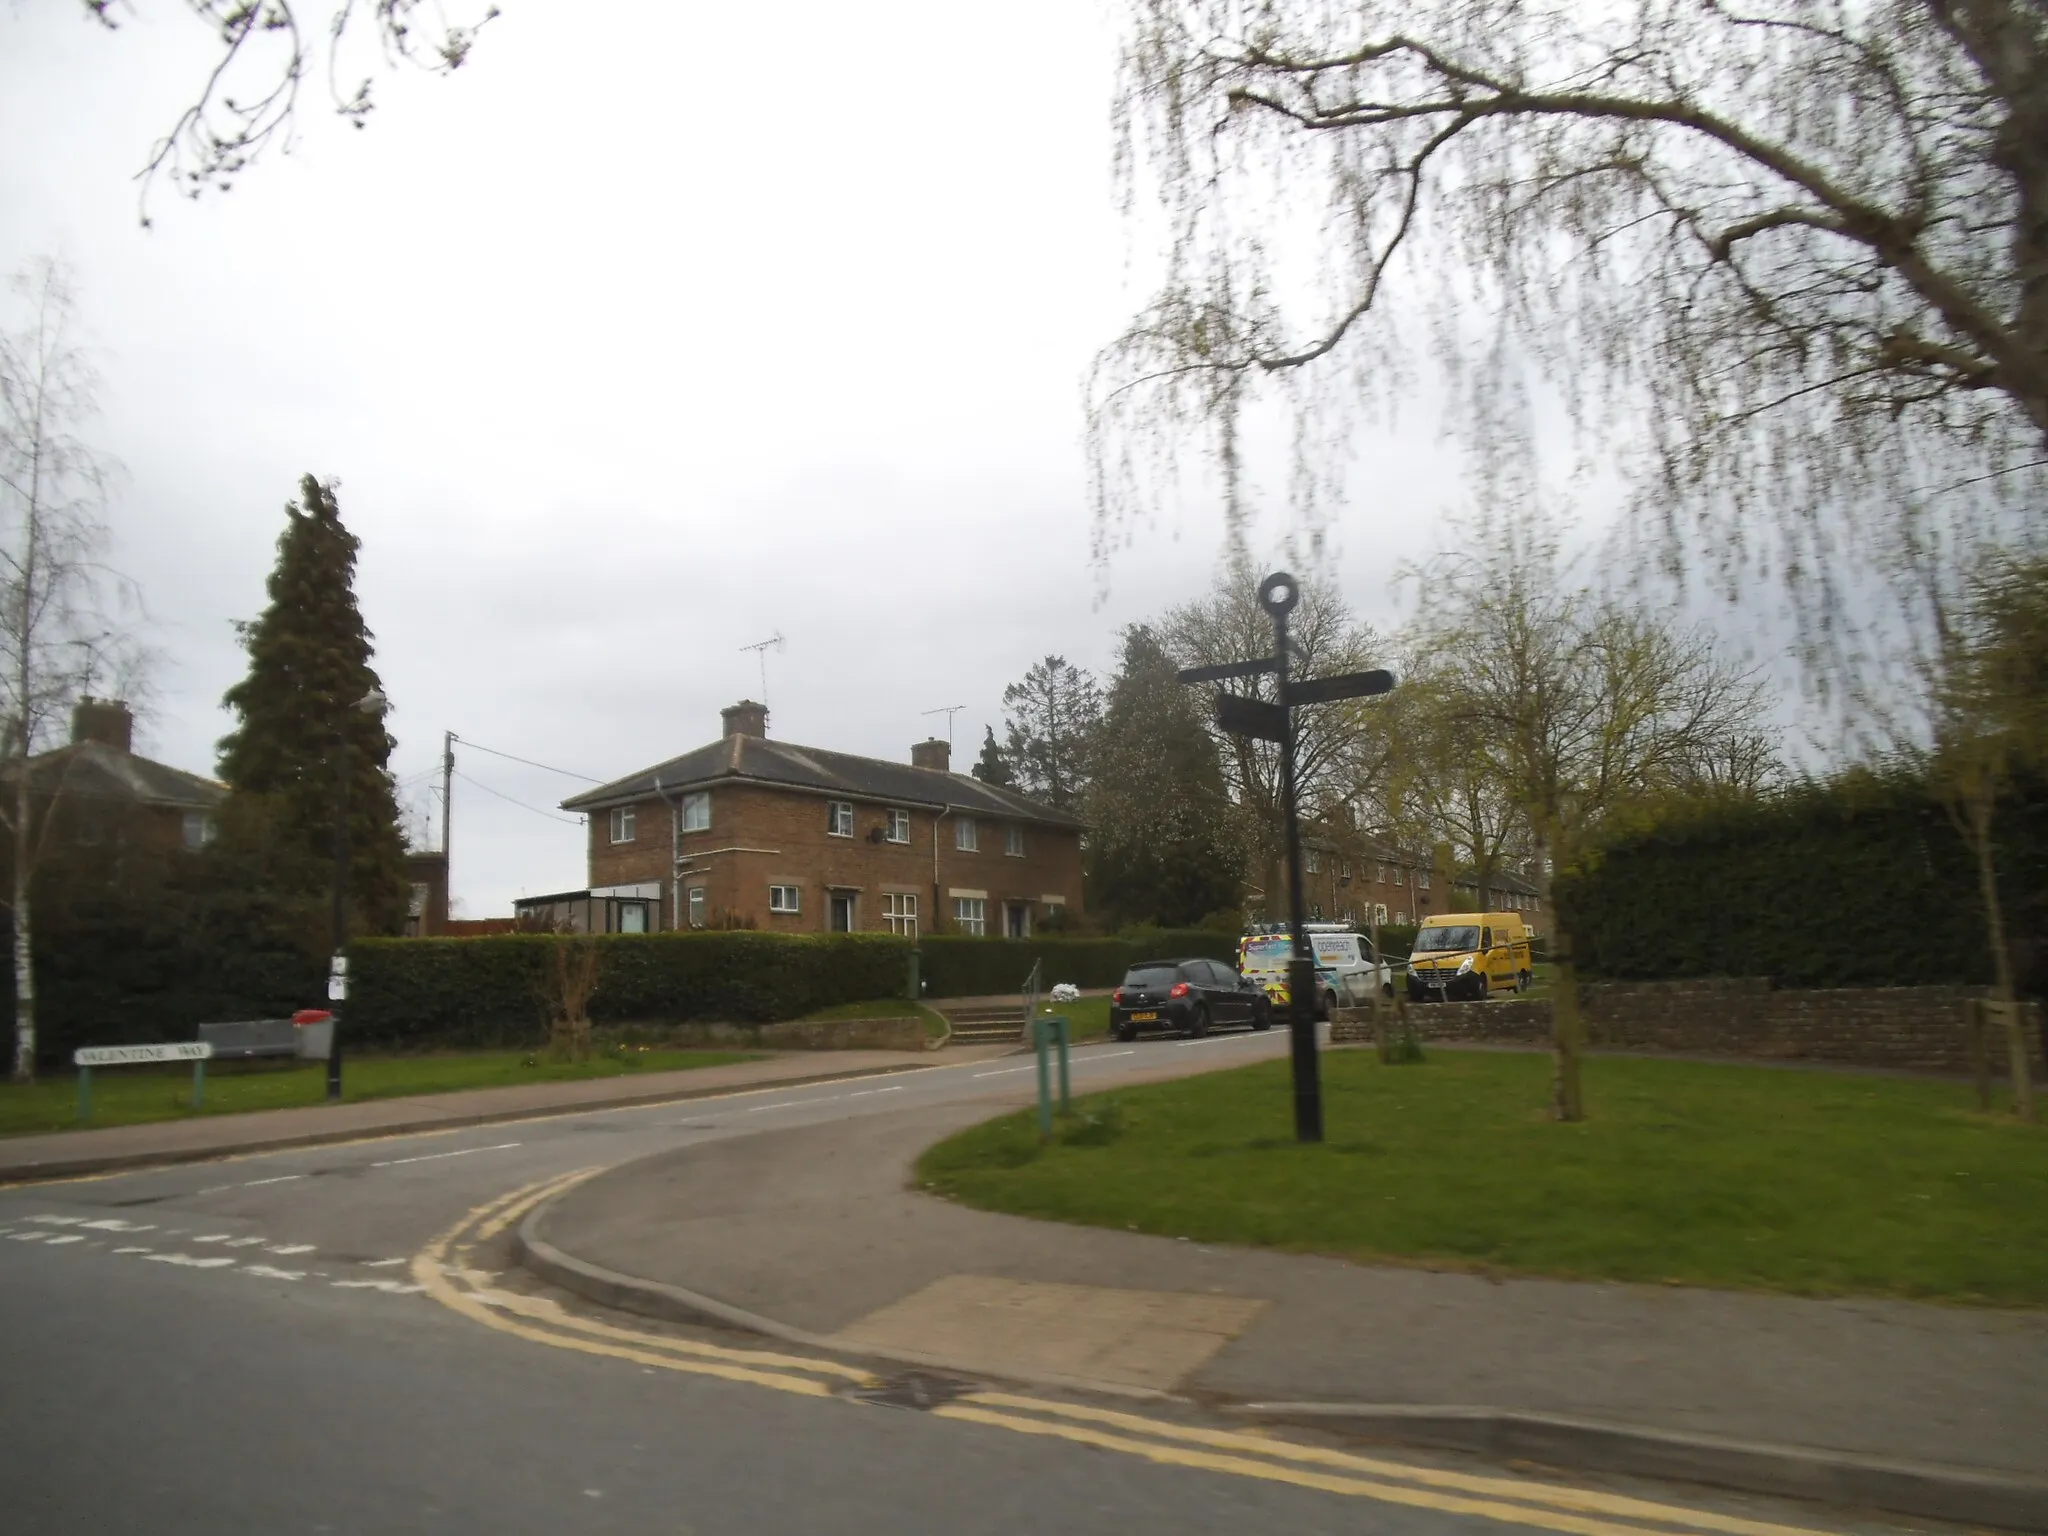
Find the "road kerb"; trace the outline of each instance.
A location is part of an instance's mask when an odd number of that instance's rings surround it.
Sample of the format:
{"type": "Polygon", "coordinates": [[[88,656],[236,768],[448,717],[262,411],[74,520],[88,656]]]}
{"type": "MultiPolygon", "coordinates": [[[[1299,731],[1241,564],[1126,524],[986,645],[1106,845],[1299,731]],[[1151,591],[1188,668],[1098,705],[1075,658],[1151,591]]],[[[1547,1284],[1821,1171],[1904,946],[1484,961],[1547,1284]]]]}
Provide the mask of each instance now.
{"type": "MultiPolygon", "coordinates": [[[[1313,1402],[1216,1403],[1209,1406],[1237,1418],[1359,1436],[1383,1443],[1474,1452],[1493,1460],[1528,1460],[1563,1469],[1625,1474],[2007,1530],[2048,1533],[2048,1483],[1967,1468],[1900,1462],[1802,1447],[1740,1441],[1495,1407],[1313,1402]]],[[[546,1218],[571,1189],[535,1204],[514,1230],[514,1261],[555,1287],[615,1310],[675,1323],[738,1329],[806,1348],[982,1378],[988,1374],[954,1360],[897,1350],[851,1349],[845,1344],[676,1285],[620,1273],[566,1252],[546,1239],[546,1218]]],[[[1176,1395],[1126,1385],[1034,1376],[1024,1384],[1113,1397],[1186,1401],[1176,1395]]]]}
{"type": "Polygon", "coordinates": [[[1222,1404],[1230,1415],[1268,1423],[1351,1434],[1389,1443],[1469,1451],[1497,1460],[1526,1460],[1559,1467],[1688,1482],[2006,1530],[2048,1532],[2048,1482],[1947,1465],[1904,1462],[1823,1450],[1629,1426],[1567,1416],[1481,1406],[1309,1402],[1222,1404]]]}
{"type": "MultiPolygon", "coordinates": [[[[18,1165],[5,1164],[5,1141],[0,1139],[0,1189],[153,1168],[219,1161],[284,1150],[425,1135],[489,1125],[525,1122],[802,1087],[926,1070],[948,1064],[931,1061],[837,1070],[749,1085],[679,1087],[598,1101],[497,1111],[471,1111],[392,1125],[327,1129],[266,1136],[228,1145],[134,1151],[18,1165]]],[[[404,1099],[356,1102],[403,1103],[404,1099]]]]}

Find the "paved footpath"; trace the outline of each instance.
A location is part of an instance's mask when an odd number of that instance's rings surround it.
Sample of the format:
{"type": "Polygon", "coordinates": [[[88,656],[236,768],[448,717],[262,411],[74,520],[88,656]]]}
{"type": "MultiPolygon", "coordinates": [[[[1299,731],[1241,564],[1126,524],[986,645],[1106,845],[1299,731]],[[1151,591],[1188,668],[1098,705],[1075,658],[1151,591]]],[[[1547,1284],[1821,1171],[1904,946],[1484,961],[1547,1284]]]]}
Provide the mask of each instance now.
{"type": "MultiPolygon", "coordinates": [[[[744,1088],[796,1084],[940,1065],[940,1053],[853,1051],[787,1053],[724,1066],[319,1105],[0,1139],[0,1183],[58,1178],[381,1136],[420,1133],[543,1116],[714,1096],[744,1088]]],[[[943,1052],[946,1065],[1002,1053],[1001,1047],[943,1052]]]]}
{"type": "Polygon", "coordinates": [[[926,1145],[990,1113],[970,1101],[699,1145],[619,1166],[568,1192],[527,1223],[544,1274],[551,1254],[652,1285],[609,1295],[611,1302],[684,1317],[694,1296],[810,1343],[1028,1381],[1163,1392],[1234,1402],[1499,1410],[1895,1464],[1920,1462],[2033,1479],[2043,1470],[2039,1425],[2048,1414],[2048,1315],[1875,1300],[1830,1301],[1685,1288],[1480,1277],[1217,1246],[970,1211],[909,1188],[912,1161],[926,1145]]]}

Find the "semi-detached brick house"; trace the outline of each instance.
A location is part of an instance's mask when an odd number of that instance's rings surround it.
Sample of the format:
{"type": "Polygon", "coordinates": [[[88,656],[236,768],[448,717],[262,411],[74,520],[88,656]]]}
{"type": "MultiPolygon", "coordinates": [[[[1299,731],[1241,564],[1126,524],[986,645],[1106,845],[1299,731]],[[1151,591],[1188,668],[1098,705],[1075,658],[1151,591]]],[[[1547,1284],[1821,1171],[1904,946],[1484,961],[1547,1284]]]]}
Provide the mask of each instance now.
{"type": "Polygon", "coordinates": [[[590,898],[603,897],[604,919],[586,925],[627,931],[749,923],[767,931],[954,932],[1022,937],[1060,908],[1077,917],[1083,907],[1079,820],[1013,792],[949,770],[950,744],[932,739],[913,746],[908,765],[769,740],[765,705],[745,700],[724,710],[722,740],[564,801],[562,808],[588,814],[590,898]]]}

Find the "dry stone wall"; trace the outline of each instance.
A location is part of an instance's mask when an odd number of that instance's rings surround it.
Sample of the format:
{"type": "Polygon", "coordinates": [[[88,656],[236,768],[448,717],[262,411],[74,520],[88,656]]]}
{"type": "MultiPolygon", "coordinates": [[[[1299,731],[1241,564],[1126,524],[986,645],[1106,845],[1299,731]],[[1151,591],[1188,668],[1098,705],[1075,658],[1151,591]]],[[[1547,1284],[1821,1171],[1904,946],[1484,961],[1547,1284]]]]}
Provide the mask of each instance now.
{"type": "MultiPolygon", "coordinates": [[[[1581,989],[1589,1044],[1596,1049],[1659,1051],[1766,1060],[1802,1060],[1939,1072],[1969,1071],[1965,1004],[1984,989],[1951,986],[1845,989],[1774,989],[1767,980],[1753,978],[1642,983],[1589,983],[1581,989]]],[[[1549,1001],[1514,998],[1496,1001],[1411,1005],[1407,1013],[1421,1039],[1448,1043],[1542,1045],[1553,1036],[1549,1001]]],[[[1332,1029],[1338,1043],[1369,1043],[1373,1037],[1370,1010],[1344,1010],[1332,1029]]],[[[2039,1005],[2030,1005],[2025,1029],[2037,1072],[2043,1061],[2039,1005]]],[[[2003,1073],[2005,1048],[2002,1038],[1989,1042],[1993,1071],[2003,1073]]]]}

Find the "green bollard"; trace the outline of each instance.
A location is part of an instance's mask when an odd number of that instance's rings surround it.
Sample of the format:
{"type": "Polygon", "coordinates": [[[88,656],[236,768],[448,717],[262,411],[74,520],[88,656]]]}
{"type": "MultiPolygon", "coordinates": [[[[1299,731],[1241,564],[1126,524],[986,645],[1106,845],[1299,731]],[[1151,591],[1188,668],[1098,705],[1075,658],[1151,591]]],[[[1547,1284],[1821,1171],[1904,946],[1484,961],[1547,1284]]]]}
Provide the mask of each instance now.
{"type": "Polygon", "coordinates": [[[1032,1022],[1038,1094],[1038,1118],[1041,1143],[1051,1141],[1052,1123],[1050,1096],[1048,1049],[1048,1033],[1044,1027],[1045,1020],[1034,1018],[1032,1022]]]}
{"type": "Polygon", "coordinates": [[[78,1118],[81,1124],[89,1123],[91,1112],[91,1067],[82,1065],[78,1070],[78,1118]]]}
{"type": "Polygon", "coordinates": [[[204,1107],[204,1073],[205,1063],[203,1058],[194,1060],[193,1075],[192,1108],[196,1111],[204,1107]]]}

